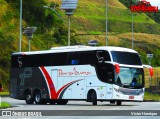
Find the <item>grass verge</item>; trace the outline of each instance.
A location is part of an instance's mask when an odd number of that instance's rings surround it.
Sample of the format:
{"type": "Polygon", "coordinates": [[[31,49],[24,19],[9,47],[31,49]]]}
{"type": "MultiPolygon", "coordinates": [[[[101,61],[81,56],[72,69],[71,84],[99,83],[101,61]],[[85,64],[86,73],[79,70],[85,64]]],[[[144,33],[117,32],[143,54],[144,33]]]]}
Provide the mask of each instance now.
{"type": "Polygon", "coordinates": [[[9,92],[0,92],[0,96],[7,96],[8,95],[9,97],[9,92]]]}
{"type": "Polygon", "coordinates": [[[145,92],[144,99],[144,100],[149,101],[160,101],[160,95],[158,93],[154,94],[153,93],[145,92]]]}
{"type": "Polygon", "coordinates": [[[5,102],[1,102],[0,107],[0,109],[12,107],[11,106],[9,103],[5,102]]]}

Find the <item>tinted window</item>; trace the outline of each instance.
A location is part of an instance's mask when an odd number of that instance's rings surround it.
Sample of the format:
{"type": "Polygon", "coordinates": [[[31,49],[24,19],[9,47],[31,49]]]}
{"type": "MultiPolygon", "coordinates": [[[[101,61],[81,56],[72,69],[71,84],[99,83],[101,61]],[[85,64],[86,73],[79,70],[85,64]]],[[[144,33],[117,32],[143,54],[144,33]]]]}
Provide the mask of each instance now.
{"type": "Polygon", "coordinates": [[[111,53],[113,58],[113,61],[121,64],[134,65],[142,65],[141,60],[138,54],[137,53],[123,52],[116,51],[112,51],[111,53]]]}
{"type": "Polygon", "coordinates": [[[22,56],[23,67],[31,67],[44,66],[48,66],[52,64],[52,54],[37,54],[35,55],[26,55],[22,56]]]}
{"type": "Polygon", "coordinates": [[[67,53],[54,53],[56,54],[52,54],[52,65],[55,66],[67,65],[67,53]]]}
{"type": "Polygon", "coordinates": [[[69,53],[68,54],[68,65],[78,65],[79,63],[79,53],[77,52],[71,52],[69,53]]]}
{"type": "Polygon", "coordinates": [[[27,55],[18,55],[12,56],[12,66],[13,68],[20,67],[32,67],[47,66],[54,66],[67,65],[67,53],[49,53],[47,54],[43,54],[27,55]]]}
{"type": "Polygon", "coordinates": [[[111,83],[114,81],[114,69],[112,64],[108,64],[102,63],[104,64],[97,64],[96,69],[97,75],[100,81],[101,80],[102,82],[106,82],[111,83]]]}
{"type": "Polygon", "coordinates": [[[85,51],[83,52],[79,52],[80,62],[80,64],[93,64],[97,63],[98,60],[96,56],[95,51],[85,51]]]}
{"type": "Polygon", "coordinates": [[[22,56],[12,56],[11,59],[11,66],[14,67],[21,67],[22,65],[22,56]]]}
{"type": "Polygon", "coordinates": [[[98,61],[102,61],[100,60],[107,61],[111,61],[109,53],[106,51],[96,51],[96,55],[98,59],[98,61]]]}

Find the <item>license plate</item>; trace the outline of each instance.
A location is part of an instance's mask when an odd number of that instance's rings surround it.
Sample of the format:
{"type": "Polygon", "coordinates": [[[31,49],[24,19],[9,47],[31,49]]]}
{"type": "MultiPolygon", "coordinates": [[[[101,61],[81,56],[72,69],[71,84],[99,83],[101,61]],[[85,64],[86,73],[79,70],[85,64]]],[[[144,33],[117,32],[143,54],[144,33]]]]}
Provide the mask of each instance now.
{"type": "Polygon", "coordinates": [[[128,96],[130,97],[128,98],[133,100],[134,98],[134,96],[128,96]]]}

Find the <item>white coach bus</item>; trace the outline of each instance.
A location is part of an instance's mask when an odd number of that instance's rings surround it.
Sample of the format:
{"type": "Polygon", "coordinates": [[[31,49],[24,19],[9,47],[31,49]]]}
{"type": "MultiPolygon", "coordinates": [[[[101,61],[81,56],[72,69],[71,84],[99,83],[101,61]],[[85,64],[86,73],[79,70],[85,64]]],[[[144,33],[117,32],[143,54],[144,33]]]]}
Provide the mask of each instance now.
{"type": "Polygon", "coordinates": [[[33,104],[34,102],[37,104],[49,103],[56,104],[67,104],[68,100],[83,100],[88,102],[92,102],[93,105],[97,105],[97,101],[110,101],[110,103],[116,103],[117,105],[121,105],[122,101],[143,101],[144,95],[144,72],[142,63],[139,54],[135,51],[131,49],[124,48],[118,47],[100,47],[78,46],[72,46],[66,47],[53,48],[47,51],[20,52],[12,54],[11,59],[10,87],[10,94],[12,98],[25,100],[27,104],[33,104]]]}

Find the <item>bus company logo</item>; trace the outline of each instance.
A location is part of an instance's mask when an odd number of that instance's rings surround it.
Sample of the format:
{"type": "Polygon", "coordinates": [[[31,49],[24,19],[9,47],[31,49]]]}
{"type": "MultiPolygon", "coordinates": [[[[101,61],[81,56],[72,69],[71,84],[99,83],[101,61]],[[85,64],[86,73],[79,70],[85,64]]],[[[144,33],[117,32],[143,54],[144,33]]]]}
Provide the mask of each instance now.
{"type": "Polygon", "coordinates": [[[136,4],[138,5],[134,5],[130,6],[131,13],[132,12],[158,12],[158,6],[151,6],[150,2],[145,1],[147,0],[144,0],[140,1],[136,4]]]}
{"type": "Polygon", "coordinates": [[[59,77],[64,76],[79,76],[86,75],[84,76],[91,75],[91,72],[83,71],[77,71],[77,70],[74,66],[73,71],[69,72],[65,72],[61,69],[58,70],[58,75],[59,77]]]}
{"type": "Polygon", "coordinates": [[[22,72],[19,76],[20,80],[21,78],[20,85],[24,85],[25,79],[33,77],[32,76],[32,68],[25,68],[23,72],[23,74],[22,72]]]}

